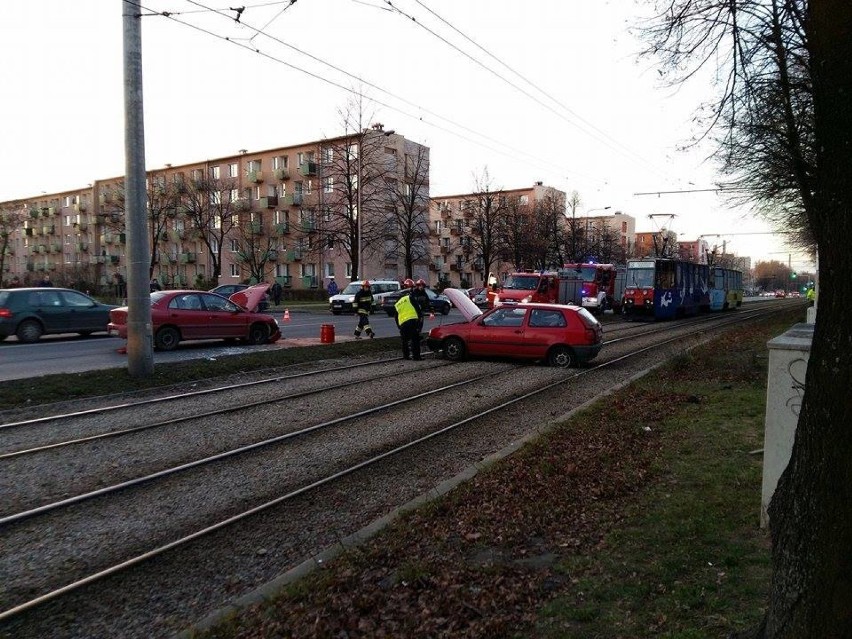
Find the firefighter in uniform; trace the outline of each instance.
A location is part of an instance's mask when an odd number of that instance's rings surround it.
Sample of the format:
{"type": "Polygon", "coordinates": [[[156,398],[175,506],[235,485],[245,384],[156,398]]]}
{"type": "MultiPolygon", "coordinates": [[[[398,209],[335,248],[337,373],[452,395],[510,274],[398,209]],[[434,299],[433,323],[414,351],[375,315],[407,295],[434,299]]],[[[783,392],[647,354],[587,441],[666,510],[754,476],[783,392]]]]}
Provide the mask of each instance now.
{"type": "Polygon", "coordinates": [[[397,315],[396,319],[399,327],[402,343],[403,359],[412,359],[418,361],[422,359],[420,349],[419,317],[417,309],[410,293],[402,296],[395,304],[395,308],[397,315]]]}
{"type": "Polygon", "coordinates": [[[354,333],[356,339],[360,339],[362,330],[366,330],[367,335],[372,339],[375,335],[369,323],[369,317],[373,307],[373,296],[370,287],[370,282],[364,279],[361,289],[354,295],[353,305],[356,309],[358,315],[359,321],[354,333]]]}

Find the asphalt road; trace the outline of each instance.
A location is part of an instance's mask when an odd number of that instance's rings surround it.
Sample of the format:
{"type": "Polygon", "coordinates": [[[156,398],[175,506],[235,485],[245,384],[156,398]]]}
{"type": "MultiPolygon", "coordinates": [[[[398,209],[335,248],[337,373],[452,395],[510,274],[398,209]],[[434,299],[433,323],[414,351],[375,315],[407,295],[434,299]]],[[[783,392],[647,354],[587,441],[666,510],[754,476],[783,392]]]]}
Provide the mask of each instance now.
{"type": "MultiPolygon", "coordinates": [[[[36,344],[20,344],[13,336],[0,343],[0,381],[33,378],[49,374],[82,372],[92,370],[127,367],[127,356],[118,352],[125,344],[125,340],[109,337],[104,333],[85,338],[75,335],[46,336],[36,344]]],[[[353,339],[357,318],[353,315],[332,315],[326,312],[291,311],[289,321],[285,321],[283,311],[277,310],[271,313],[279,323],[284,338],[275,344],[256,346],[226,344],[221,341],[199,342],[187,342],[171,352],[154,352],[154,364],[158,364],[195,359],[209,359],[241,354],[255,350],[273,350],[296,345],[320,343],[320,326],[331,323],[335,328],[336,341],[353,339]]],[[[394,320],[382,312],[371,315],[371,326],[379,337],[397,336],[398,331],[394,320]]],[[[443,322],[455,322],[463,320],[461,314],[454,308],[448,316],[437,315],[434,320],[427,320],[424,330],[443,322]]]]}

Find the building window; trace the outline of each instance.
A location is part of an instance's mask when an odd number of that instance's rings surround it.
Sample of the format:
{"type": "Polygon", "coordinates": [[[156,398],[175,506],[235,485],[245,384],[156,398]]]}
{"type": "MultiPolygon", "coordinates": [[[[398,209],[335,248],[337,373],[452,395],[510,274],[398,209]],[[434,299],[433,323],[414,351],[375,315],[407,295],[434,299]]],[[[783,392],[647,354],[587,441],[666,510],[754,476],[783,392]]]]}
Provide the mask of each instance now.
{"type": "Polygon", "coordinates": [[[327,177],[323,179],[323,193],[333,193],[333,177],[327,177]]]}
{"type": "Polygon", "coordinates": [[[230,266],[230,273],[231,277],[239,277],[240,274],[238,265],[235,263],[231,263],[230,266]]]}
{"type": "Polygon", "coordinates": [[[322,212],[322,218],[324,222],[330,222],[331,220],[331,207],[327,206],[324,206],[322,212]]]}
{"type": "Polygon", "coordinates": [[[438,219],[435,223],[435,230],[436,234],[440,234],[443,228],[443,221],[438,219]]]}
{"type": "Polygon", "coordinates": [[[326,147],[322,149],[322,159],[323,163],[327,164],[331,164],[333,161],[333,147],[326,147]]]}
{"type": "Polygon", "coordinates": [[[238,177],[238,171],[239,171],[237,163],[230,163],[228,166],[228,170],[229,176],[230,178],[234,178],[238,177]]]}
{"type": "Polygon", "coordinates": [[[288,156],[284,155],[285,156],[277,156],[273,158],[273,169],[284,169],[288,168],[288,156]]]}
{"type": "Polygon", "coordinates": [[[220,179],[220,167],[218,166],[212,166],[209,170],[210,178],[216,180],[220,179]]]}
{"type": "Polygon", "coordinates": [[[324,274],[326,278],[333,277],[335,274],[334,269],[334,265],[332,262],[329,262],[325,263],[325,272],[324,274]]]}
{"type": "Polygon", "coordinates": [[[230,238],[229,241],[229,250],[232,252],[238,252],[239,250],[239,244],[237,239],[235,238],[230,238]]]}
{"type": "Polygon", "coordinates": [[[519,203],[524,206],[528,205],[529,201],[529,199],[528,195],[521,195],[519,199],[519,203]]]}

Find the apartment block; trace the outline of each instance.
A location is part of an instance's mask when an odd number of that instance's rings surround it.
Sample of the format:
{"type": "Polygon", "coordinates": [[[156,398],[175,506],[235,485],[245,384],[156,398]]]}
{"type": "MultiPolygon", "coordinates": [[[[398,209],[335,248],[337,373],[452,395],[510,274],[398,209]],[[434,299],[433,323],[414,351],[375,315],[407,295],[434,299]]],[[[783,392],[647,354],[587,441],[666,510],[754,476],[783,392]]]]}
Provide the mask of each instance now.
{"type": "Polygon", "coordinates": [[[515,219],[524,225],[520,230],[528,235],[532,233],[531,224],[536,207],[551,207],[559,220],[560,229],[565,227],[565,193],[537,181],[532,187],[432,197],[430,211],[431,244],[432,252],[428,265],[427,281],[433,284],[441,282],[449,286],[465,288],[482,285],[491,273],[499,278],[525,265],[515,263],[515,257],[496,236],[505,233],[507,220],[515,219]],[[488,264],[484,254],[493,248],[488,264]],[[494,241],[488,244],[491,233],[494,241]]]}
{"type": "MultiPolygon", "coordinates": [[[[397,212],[402,208],[427,231],[429,149],[377,124],[361,132],[290,146],[258,151],[241,150],[233,155],[147,171],[147,222],[152,274],[165,287],[211,287],[219,284],[277,280],[287,289],[323,289],[331,275],[340,282],[353,278],[398,278],[404,275],[399,249],[397,212]],[[360,273],[355,270],[360,255],[360,273]]],[[[47,273],[56,284],[98,290],[124,280],[127,276],[124,177],[97,180],[82,189],[0,203],[0,226],[6,246],[0,244],[3,282],[37,283],[47,273]]],[[[426,256],[428,239],[421,239],[420,253],[426,256]]]]}

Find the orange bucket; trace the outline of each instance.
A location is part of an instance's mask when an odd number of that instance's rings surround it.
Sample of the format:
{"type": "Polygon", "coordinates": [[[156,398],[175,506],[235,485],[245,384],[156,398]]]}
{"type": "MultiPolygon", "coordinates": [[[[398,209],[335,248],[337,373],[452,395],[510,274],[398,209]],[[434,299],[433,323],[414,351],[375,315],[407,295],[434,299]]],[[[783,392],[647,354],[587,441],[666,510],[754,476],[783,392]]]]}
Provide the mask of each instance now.
{"type": "Polygon", "coordinates": [[[334,343],[335,339],[335,328],[333,324],[321,324],[320,339],[321,343],[334,343]]]}

